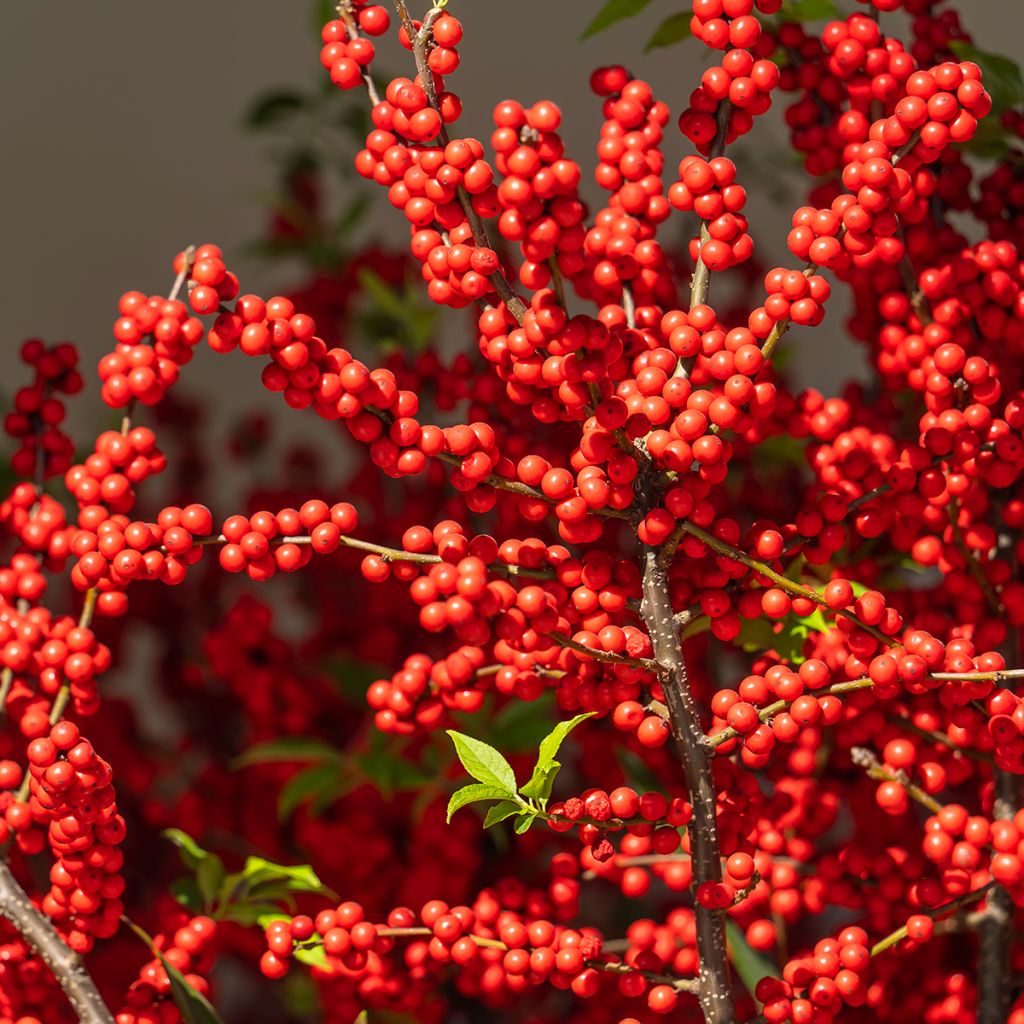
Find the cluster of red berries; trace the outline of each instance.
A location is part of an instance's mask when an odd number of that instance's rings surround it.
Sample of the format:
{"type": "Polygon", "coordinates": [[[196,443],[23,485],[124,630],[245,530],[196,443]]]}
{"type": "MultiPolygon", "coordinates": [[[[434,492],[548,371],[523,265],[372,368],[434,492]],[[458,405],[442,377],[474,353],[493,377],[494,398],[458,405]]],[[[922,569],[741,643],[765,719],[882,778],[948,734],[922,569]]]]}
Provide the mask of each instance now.
{"type": "Polygon", "coordinates": [[[28,747],[29,804],[10,804],[6,812],[6,823],[16,831],[38,821],[48,825],[48,843],[56,859],[50,870],[51,888],[40,903],[43,911],[59,925],[69,945],[79,952],[88,952],[96,938],[109,938],[118,930],[123,909],[121,898],[126,883],[119,873],[124,859],[118,847],[125,836],[125,823],[117,809],[110,765],[97,755],[91,744],[80,736],[78,728],[67,720],[54,725],[48,735],[31,741],[28,747]]]}
{"type": "MultiPolygon", "coordinates": [[[[718,122],[721,116],[720,105],[727,102],[723,141],[730,142],[750,131],[755,117],[767,111],[771,103],[771,93],[780,82],[779,67],[769,58],[776,46],[771,35],[763,32],[761,22],[754,13],[755,0],[697,0],[691,22],[692,33],[710,48],[726,50],[721,64],[707,69],[702,75],[700,84],[691,94],[688,108],[678,117],[679,130],[695,144],[700,152],[707,154],[713,141],[721,132],[718,122]]],[[[780,8],[779,0],[757,0],[756,8],[764,13],[773,13],[780,8]]]]}
{"type": "Polygon", "coordinates": [[[71,582],[80,590],[99,589],[105,614],[117,614],[126,607],[123,591],[131,581],[138,579],[158,580],[173,585],[183,582],[188,567],[201,557],[203,550],[193,544],[194,535],[208,535],[212,529],[212,516],[204,505],[191,505],[183,509],[172,507],[162,510],[156,522],[131,521],[127,515],[109,513],[102,505],[83,507],[79,515],[79,528],[72,536],[70,547],[77,560],[71,571],[71,582]]]}
{"type": "Polygon", "coordinates": [[[668,856],[678,851],[680,844],[680,829],[688,824],[693,814],[692,806],[680,798],[669,801],[663,794],[656,792],[639,793],[631,787],[623,786],[608,792],[596,788],[550,805],[548,824],[555,832],[567,832],[577,827],[581,843],[590,848],[590,855],[600,863],[614,857],[615,850],[607,834],[624,831],[630,835],[651,839],[653,852],[668,856]]]}
{"type": "Polygon", "coordinates": [[[132,982],[124,999],[122,1009],[115,1017],[115,1024],[163,1024],[181,1019],[173,997],[170,979],[163,961],[181,973],[189,987],[205,997],[210,997],[210,986],[206,976],[214,962],[214,941],[217,936],[217,923],[208,916],[189,917],[181,913],[184,919],[173,932],[156,936],[154,944],[163,959],[155,957],[141,967],[136,978],[132,982]]]}
{"type": "Polygon", "coordinates": [[[352,3],[356,24],[350,29],[346,22],[338,19],[327,22],[321,30],[322,48],[320,54],[321,65],[329,71],[331,81],[341,89],[350,89],[363,85],[363,76],[375,56],[375,46],[371,40],[360,34],[360,30],[370,36],[378,36],[384,34],[390,26],[390,18],[386,9],[378,5],[361,6],[357,11],[352,3]]]}
{"type": "Polygon", "coordinates": [[[64,476],[65,485],[82,509],[102,507],[116,514],[126,514],[132,509],[135,499],[135,487],[152,475],[162,472],[166,466],[166,457],[156,446],[156,436],[149,427],[134,427],[126,435],[115,431],[105,431],[98,436],[93,453],[82,463],[71,467],[64,476]]]}
{"type": "Polygon", "coordinates": [[[501,208],[497,229],[506,240],[518,243],[524,260],[519,269],[519,279],[524,286],[533,289],[547,286],[552,278],[548,260],[555,259],[560,273],[571,279],[579,275],[585,262],[582,251],[584,234],[582,223],[587,211],[579,196],[580,166],[566,157],[564,144],[558,133],[562,116],[558,106],[548,101],[541,101],[527,108],[512,99],[496,105],[493,116],[496,128],[491,137],[496,169],[502,176],[496,195],[501,208]]]}
{"type": "MultiPolygon", "coordinates": [[[[350,503],[340,503],[330,506],[319,500],[309,500],[299,510],[284,509],[275,514],[266,511],[258,512],[251,516],[234,515],[226,519],[220,531],[226,542],[220,549],[219,558],[221,567],[232,573],[245,571],[250,578],[258,581],[270,578],[278,571],[291,572],[307,564],[313,553],[327,554],[336,551],[343,537],[354,531],[359,520],[355,509],[350,503]]],[[[193,543],[190,536],[172,539],[175,546],[193,543]]],[[[170,549],[168,537],[165,532],[164,545],[170,549]]]]}
{"type": "Polygon", "coordinates": [[[11,456],[11,467],[17,475],[30,477],[38,475],[41,480],[63,473],[69,467],[73,454],[73,442],[60,428],[65,416],[65,406],[58,396],[79,394],[83,386],[83,379],[78,369],[78,354],[74,346],[66,342],[49,347],[36,338],[23,343],[20,352],[21,360],[34,369],[34,382],[18,389],[13,396],[12,409],[4,418],[4,432],[19,442],[19,447],[11,456]]]}
{"type": "Polygon", "coordinates": [[[704,223],[708,238],[693,238],[690,243],[690,254],[695,263],[698,259],[712,271],[725,270],[751,257],[754,243],[747,232],[748,221],[741,213],[746,201],[746,189],[735,183],[736,171],[734,163],[726,157],[716,157],[709,161],[693,155],[684,157],[678,168],[680,179],[669,188],[668,200],[676,210],[695,211],[704,223]]]}
{"type": "MultiPolygon", "coordinates": [[[[150,406],[158,403],[178,378],[179,367],[191,360],[194,347],[203,339],[203,326],[197,318],[189,315],[188,306],[182,301],[161,296],[146,296],[137,290],[122,294],[118,304],[120,316],[114,325],[113,332],[117,344],[114,350],[99,361],[99,375],[103,384],[101,395],[105,403],[113,408],[123,408],[135,400],[150,406]]],[[[226,270],[219,255],[211,252],[214,247],[205,247],[192,270],[197,280],[221,285],[226,298],[237,284],[226,277],[226,270]]]]}
{"type": "Polygon", "coordinates": [[[947,898],[959,896],[973,888],[979,872],[983,875],[981,885],[992,879],[1008,889],[1018,902],[1024,899],[1021,883],[1024,879],[1023,840],[1024,813],[1018,811],[1012,820],[991,819],[983,815],[973,815],[961,804],[947,804],[925,821],[922,849],[926,857],[939,869],[941,890],[947,898]]]}

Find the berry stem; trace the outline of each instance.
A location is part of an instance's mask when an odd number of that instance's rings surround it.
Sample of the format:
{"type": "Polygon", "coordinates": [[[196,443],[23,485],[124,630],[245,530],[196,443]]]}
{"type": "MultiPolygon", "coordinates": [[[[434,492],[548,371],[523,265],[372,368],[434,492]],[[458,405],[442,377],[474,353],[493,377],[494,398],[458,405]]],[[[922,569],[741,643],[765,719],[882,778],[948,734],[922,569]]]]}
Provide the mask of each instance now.
{"type": "MultiPolygon", "coordinates": [[[[698,980],[636,969],[626,963],[589,959],[584,961],[587,968],[610,973],[629,974],[637,974],[655,983],[668,985],[680,992],[697,992],[698,980]]],[[[434,933],[431,928],[424,926],[413,926],[409,927],[377,927],[376,934],[383,937],[406,938],[432,937],[434,933]]],[[[480,947],[508,951],[510,947],[500,940],[469,934],[467,937],[480,947]]]]}
{"type": "Polygon", "coordinates": [[[721,540],[699,527],[687,521],[681,521],[677,530],[695,537],[716,553],[746,565],[778,586],[792,596],[808,599],[837,616],[845,618],[881,642],[891,647],[898,646],[898,642],[875,627],[864,622],[856,614],[845,609],[833,609],[813,588],[800,584],[777,572],[766,563],[721,540]]]}

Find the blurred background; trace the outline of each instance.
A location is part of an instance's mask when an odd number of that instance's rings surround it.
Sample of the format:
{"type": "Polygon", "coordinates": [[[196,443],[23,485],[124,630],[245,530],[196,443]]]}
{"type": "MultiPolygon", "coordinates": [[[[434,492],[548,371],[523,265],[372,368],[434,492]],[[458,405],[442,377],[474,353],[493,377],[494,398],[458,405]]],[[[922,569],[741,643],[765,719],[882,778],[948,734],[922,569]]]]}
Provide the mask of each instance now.
{"type": "MultiPolygon", "coordinates": [[[[16,0],[4,5],[0,60],[0,131],[5,142],[2,265],[5,319],[0,361],[0,396],[11,393],[20,341],[31,336],[78,342],[88,374],[111,344],[110,330],[119,293],[134,287],[153,294],[169,287],[172,255],[191,242],[216,241],[242,276],[242,291],[275,291],[310,283],[309,263],[265,242],[290,200],[283,180],[302,150],[315,154],[324,169],[319,186],[332,229],[320,264],[373,239],[396,254],[404,249],[407,227],[380,190],[351,175],[365,96],[331,90],[317,57],[325,3],[308,0],[179,0],[173,5],[115,0],[60,6],[16,0]]],[[[562,134],[590,183],[601,105],[588,89],[586,76],[597,65],[620,62],[648,81],[677,114],[707,62],[706,49],[692,40],[644,54],[644,46],[663,19],[687,6],[679,0],[651,0],[641,14],[581,42],[580,35],[602,5],[596,0],[521,0],[513,5],[487,0],[462,0],[451,6],[466,27],[462,66],[451,81],[466,103],[461,129],[487,138],[493,105],[504,98],[556,100],[565,113],[562,134]]],[[[754,237],[765,266],[783,258],[789,213],[802,199],[807,182],[787,148],[780,103],[731,153],[741,165],[754,237]],[[769,163],[792,173],[772,177],[771,193],[764,172],[769,163]]],[[[217,396],[218,414],[227,417],[257,402],[279,421],[282,437],[331,431],[314,417],[296,417],[255,385],[258,368],[245,360],[215,358],[204,347],[186,373],[188,390],[200,397],[217,396]]],[[[787,341],[797,379],[828,390],[861,369],[860,354],[842,338],[842,311],[836,303],[820,331],[793,331],[787,341]]],[[[1006,0],[976,0],[962,11],[978,47],[1017,59],[1024,56],[1024,5],[1006,0]]],[[[376,75],[410,73],[409,57],[391,40],[381,44],[376,75]]],[[[87,400],[74,403],[76,420],[92,427],[104,421],[93,375],[87,400]]],[[[460,345],[472,337],[466,314],[432,326],[460,345]]],[[[667,132],[666,185],[684,149],[678,131],[667,132]]],[[[667,227],[683,245],[693,226],[678,214],[667,227]]]]}

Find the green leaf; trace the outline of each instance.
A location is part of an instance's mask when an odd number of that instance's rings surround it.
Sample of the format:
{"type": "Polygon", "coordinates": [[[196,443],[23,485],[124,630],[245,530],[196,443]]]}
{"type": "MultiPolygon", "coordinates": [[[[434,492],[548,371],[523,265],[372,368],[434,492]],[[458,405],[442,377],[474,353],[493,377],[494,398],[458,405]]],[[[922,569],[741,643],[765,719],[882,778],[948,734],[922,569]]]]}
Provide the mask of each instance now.
{"type": "Polygon", "coordinates": [[[275,125],[301,111],[306,107],[306,99],[300,94],[290,90],[280,90],[263,95],[249,110],[245,119],[245,126],[250,129],[262,129],[275,125]]]}
{"type": "Polygon", "coordinates": [[[551,732],[541,741],[536,762],[530,779],[521,789],[521,793],[528,798],[540,800],[544,804],[550,795],[555,778],[561,765],[555,758],[564,740],[581,722],[593,716],[594,711],[576,716],[570,720],[559,722],[551,732]]]}
{"type": "Polygon", "coordinates": [[[842,14],[832,0],[788,0],[784,4],[779,15],[782,20],[792,22],[805,22],[823,19],[841,18],[842,14]]]}
{"type": "Polygon", "coordinates": [[[608,0],[583,32],[580,39],[584,40],[607,29],[618,22],[639,14],[648,4],[651,0],[608,0]]]}
{"type": "Polygon", "coordinates": [[[690,37],[692,14],[681,12],[670,16],[663,20],[645,45],[644,52],[646,53],[658,48],[669,47],[690,37]]]}
{"type": "Polygon", "coordinates": [[[261,918],[274,919],[287,918],[287,915],[282,914],[278,905],[270,902],[246,902],[233,904],[222,909],[218,913],[218,918],[222,920],[231,921],[244,926],[250,926],[259,922],[261,918]]]}
{"type": "Polygon", "coordinates": [[[343,755],[339,749],[328,743],[313,737],[303,736],[284,736],[249,748],[233,761],[233,766],[237,768],[266,763],[295,763],[307,761],[341,760],[343,755]]]}
{"type": "Polygon", "coordinates": [[[487,800],[501,800],[509,795],[505,790],[485,784],[471,784],[460,789],[453,793],[450,799],[447,810],[446,821],[450,822],[452,817],[459,809],[470,804],[487,800]]]}
{"type": "Polygon", "coordinates": [[[992,98],[993,106],[991,117],[995,120],[1008,110],[1024,105],[1024,79],[1019,65],[1008,57],[978,49],[965,40],[952,40],[949,44],[950,48],[959,59],[976,63],[981,68],[983,85],[992,98]]]}
{"type": "Polygon", "coordinates": [[[514,829],[517,834],[522,834],[529,830],[536,819],[535,814],[523,812],[518,816],[514,824],[514,829]]]}
{"type": "Polygon", "coordinates": [[[302,804],[310,802],[314,816],[319,815],[351,788],[351,780],[346,777],[339,764],[322,763],[313,765],[295,774],[281,789],[278,795],[277,812],[279,820],[283,822],[302,804]]]}
{"type": "Polygon", "coordinates": [[[318,944],[310,947],[298,947],[293,950],[293,958],[298,961],[309,966],[314,966],[324,968],[328,966],[327,958],[323,946],[318,944]]]}
{"type": "Polygon", "coordinates": [[[183,831],[175,828],[162,830],[161,835],[177,846],[182,860],[186,867],[196,870],[203,861],[215,855],[203,849],[193,838],[183,831]]]}
{"type": "Polygon", "coordinates": [[[494,805],[489,808],[485,817],[483,827],[488,829],[514,815],[521,811],[521,806],[515,802],[506,800],[494,805]]]}
{"type": "Polygon", "coordinates": [[[278,921],[291,921],[289,915],[277,911],[277,912],[260,913],[255,920],[259,927],[263,929],[268,928],[272,924],[278,921]]]}
{"type": "Polygon", "coordinates": [[[594,716],[597,712],[588,712],[576,716],[572,719],[560,722],[554,728],[540,743],[537,762],[538,766],[542,764],[551,763],[557,755],[562,744],[567,736],[573,731],[584,721],[594,716]]]}
{"type": "Polygon", "coordinates": [[[514,772],[502,754],[488,744],[453,730],[446,730],[452,739],[460,761],[468,773],[480,782],[501,789],[507,796],[514,796],[517,787],[514,772]]]}
{"type": "Polygon", "coordinates": [[[774,963],[760,952],[753,949],[746,940],[743,930],[730,919],[726,919],[727,943],[730,961],[749,993],[753,996],[757,983],[764,977],[780,977],[780,971],[774,963]]]}
{"type": "Polygon", "coordinates": [[[209,911],[213,907],[225,875],[224,865],[220,857],[211,855],[196,868],[196,884],[205,909],[209,911]]]}
{"type": "Polygon", "coordinates": [[[324,885],[310,865],[281,865],[257,856],[248,856],[239,875],[251,893],[256,894],[258,890],[269,887],[289,892],[316,893],[331,896],[331,891],[324,885]]]}

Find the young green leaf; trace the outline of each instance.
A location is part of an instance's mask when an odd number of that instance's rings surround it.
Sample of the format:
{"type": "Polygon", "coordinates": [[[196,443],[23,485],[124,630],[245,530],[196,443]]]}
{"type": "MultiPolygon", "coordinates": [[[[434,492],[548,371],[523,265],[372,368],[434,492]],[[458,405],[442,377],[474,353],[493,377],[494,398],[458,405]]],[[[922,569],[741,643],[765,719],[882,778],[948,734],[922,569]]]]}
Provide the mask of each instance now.
{"type": "Polygon", "coordinates": [[[459,809],[472,803],[488,800],[495,800],[500,801],[508,795],[506,791],[490,785],[480,783],[465,786],[453,793],[448,804],[446,821],[450,822],[452,817],[459,809]]]}
{"type": "Polygon", "coordinates": [[[639,14],[648,4],[651,0],[608,0],[581,34],[581,41],[586,39],[607,29],[618,22],[639,14]]]}
{"type": "Polygon", "coordinates": [[[503,791],[505,795],[511,796],[515,794],[517,786],[513,770],[501,753],[486,743],[453,730],[446,730],[453,742],[460,761],[468,773],[480,782],[497,788],[503,791]]]}
{"type": "Polygon", "coordinates": [[[521,805],[511,801],[505,800],[489,808],[484,820],[483,828],[488,829],[514,815],[521,812],[521,805]]]}
{"type": "Polygon", "coordinates": [[[310,865],[280,865],[257,856],[249,856],[246,860],[241,873],[241,878],[246,884],[249,891],[255,895],[259,889],[269,887],[290,892],[330,895],[331,892],[318,877],[310,865]]]}
{"type": "Polygon", "coordinates": [[[594,712],[588,712],[577,716],[570,720],[559,722],[555,727],[540,743],[536,762],[530,779],[521,789],[521,793],[528,798],[546,802],[551,792],[555,778],[561,766],[555,758],[566,737],[583,721],[593,716],[594,712]]]}
{"type": "Polygon", "coordinates": [[[526,812],[522,812],[516,819],[514,826],[515,834],[522,834],[529,830],[536,819],[536,815],[526,812]]]}
{"type": "Polygon", "coordinates": [[[538,765],[549,763],[553,761],[566,737],[584,721],[594,716],[597,712],[588,712],[576,716],[572,719],[560,722],[553,729],[540,743],[537,762],[538,765]]]}
{"type": "Polygon", "coordinates": [[[645,45],[644,52],[649,52],[655,49],[671,46],[688,38],[692,35],[691,26],[692,14],[685,12],[681,12],[670,16],[663,20],[645,45]]]}
{"type": "Polygon", "coordinates": [[[330,805],[351,789],[353,781],[351,772],[346,773],[338,762],[313,764],[292,776],[279,791],[277,805],[278,819],[283,822],[300,806],[307,803],[311,804],[310,813],[314,816],[323,813],[330,805]]]}

